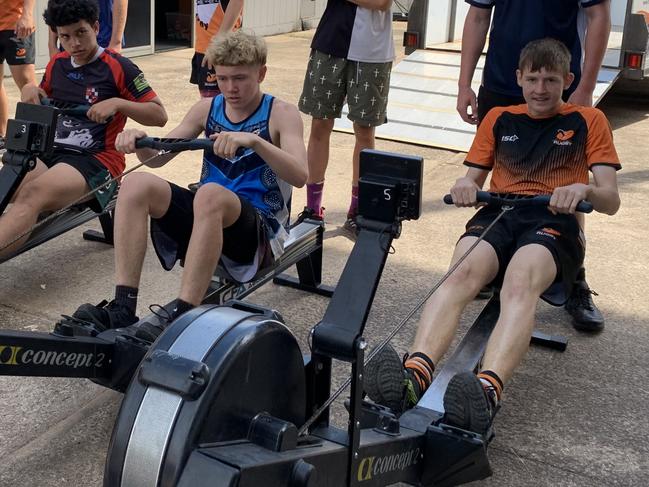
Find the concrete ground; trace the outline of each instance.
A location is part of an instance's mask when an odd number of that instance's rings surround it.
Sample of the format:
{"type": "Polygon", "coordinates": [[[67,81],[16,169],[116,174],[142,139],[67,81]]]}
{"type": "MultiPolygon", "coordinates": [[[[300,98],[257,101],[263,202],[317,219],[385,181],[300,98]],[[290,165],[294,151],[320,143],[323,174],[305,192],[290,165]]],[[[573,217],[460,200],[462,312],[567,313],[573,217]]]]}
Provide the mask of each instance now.
{"type": "MultiPolygon", "coordinates": [[[[570,344],[565,354],[533,347],[507,388],[503,407],[495,422],[497,437],[488,449],[495,476],[478,485],[493,486],[649,486],[649,425],[646,419],[649,397],[646,368],[649,347],[648,252],[647,208],[649,196],[647,159],[649,124],[649,98],[618,95],[614,89],[600,106],[609,117],[624,170],[618,174],[623,206],[614,218],[597,214],[587,217],[588,237],[587,267],[589,283],[599,294],[595,299],[607,320],[606,330],[598,336],[575,332],[565,311],[539,303],[538,326],[544,331],[567,336],[570,344]]],[[[84,380],[2,377],[0,385],[0,486],[101,486],[104,461],[121,396],[84,380]]],[[[443,206],[440,198],[463,172],[463,154],[379,140],[378,149],[425,157],[423,213],[418,221],[404,223],[403,236],[394,243],[395,253],[389,257],[365,333],[370,344],[378,342],[425,294],[445,271],[453,246],[471,212],[443,206]]],[[[112,248],[82,240],[82,229],[99,227],[96,221],[0,265],[0,328],[49,331],[61,313],[70,313],[80,304],[112,297],[112,248]]],[[[348,204],[353,136],[333,133],[325,199],[328,234],[324,255],[325,282],[335,284],[353,244],[338,232],[348,204]]],[[[150,135],[164,135],[197,99],[197,89],[188,83],[190,51],[185,49],[136,59],[165,104],[170,120],[167,129],[150,129],[150,135]]],[[[312,31],[268,38],[270,56],[264,90],[295,103],[300,93],[312,31]]],[[[267,284],[249,301],[278,308],[302,343],[327,306],[327,299],[267,284]]],[[[176,296],[180,271],[164,272],[150,251],[143,272],[139,312],[145,314],[148,303],[166,303],[176,296]]],[[[201,168],[198,155],[186,153],[155,173],[182,185],[195,181],[201,168]]],[[[415,323],[409,323],[394,343],[403,352],[414,337],[415,323]]],[[[482,305],[477,301],[466,313],[462,329],[474,318],[482,305]]],[[[295,190],[294,212],[304,205],[305,190],[295,190]]],[[[12,105],[19,97],[10,80],[5,80],[12,105]]],[[[344,380],[344,370],[336,373],[336,382],[344,380]]],[[[396,44],[404,25],[397,25],[396,44]]],[[[305,116],[305,141],[310,126],[305,116]]]]}

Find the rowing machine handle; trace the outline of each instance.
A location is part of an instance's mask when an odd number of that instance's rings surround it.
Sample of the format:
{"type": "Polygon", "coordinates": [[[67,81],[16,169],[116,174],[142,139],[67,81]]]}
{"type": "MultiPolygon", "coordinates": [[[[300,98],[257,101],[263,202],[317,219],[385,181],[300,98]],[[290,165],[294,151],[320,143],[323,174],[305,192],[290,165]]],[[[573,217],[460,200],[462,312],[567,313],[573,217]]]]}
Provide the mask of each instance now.
{"type": "MultiPolygon", "coordinates": [[[[63,102],[55,101],[49,98],[41,98],[41,105],[54,107],[58,109],[62,113],[68,115],[88,118],[87,113],[90,109],[92,105],[70,103],[68,102],[63,102]]],[[[113,116],[109,116],[103,123],[108,123],[113,120],[113,116]]]]}
{"type": "MultiPolygon", "coordinates": [[[[144,137],[136,140],[136,148],[149,148],[173,152],[177,152],[189,150],[205,150],[212,151],[214,144],[213,140],[207,138],[193,139],[144,137]]],[[[244,154],[246,148],[239,147],[236,152],[236,156],[240,156],[244,154]]]]}
{"type": "Polygon", "coordinates": [[[160,150],[164,150],[173,152],[177,152],[189,150],[212,150],[215,141],[205,138],[199,139],[168,138],[144,137],[136,140],[136,148],[150,148],[160,150]]]}
{"type": "Polygon", "coordinates": [[[41,98],[41,105],[55,107],[63,113],[69,115],[77,116],[81,116],[85,117],[88,111],[91,107],[91,105],[86,105],[76,104],[64,102],[58,102],[53,100],[49,98],[41,98]]]}
{"type": "MultiPolygon", "coordinates": [[[[477,202],[489,204],[511,204],[516,207],[518,201],[525,205],[546,206],[549,204],[551,196],[549,195],[540,195],[529,198],[518,200],[503,198],[485,191],[477,191],[477,202]]],[[[590,213],[593,211],[593,207],[591,203],[587,201],[580,201],[577,206],[576,211],[584,213],[590,213]]],[[[443,199],[444,203],[451,205],[453,202],[451,194],[446,194],[443,199]]]]}

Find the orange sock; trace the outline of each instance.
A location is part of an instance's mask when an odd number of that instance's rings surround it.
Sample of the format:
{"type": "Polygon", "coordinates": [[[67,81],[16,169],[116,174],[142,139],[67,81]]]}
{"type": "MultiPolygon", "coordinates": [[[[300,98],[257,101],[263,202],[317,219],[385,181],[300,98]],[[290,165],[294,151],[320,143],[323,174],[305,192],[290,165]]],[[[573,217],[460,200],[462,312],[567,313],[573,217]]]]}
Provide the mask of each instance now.
{"type": "Polygon", "coordinates": [[[496,404],[501,400],[502,393],[504,386],[502,381],[496,373],[490,370],[483,370],[477,375],[480,380],[485,388],[489,390],[493,390],[495,394],[493,398],[496,404]]]}
{"type": "Polygon", "coordinates": [[[404,363],[405,368],[411,370],[419,388],[419,392],[421,393],[427,389],[432,382],[434,367],[432,360],[426,355],[420,352],[415,352],[407,357],[404,363]]]}

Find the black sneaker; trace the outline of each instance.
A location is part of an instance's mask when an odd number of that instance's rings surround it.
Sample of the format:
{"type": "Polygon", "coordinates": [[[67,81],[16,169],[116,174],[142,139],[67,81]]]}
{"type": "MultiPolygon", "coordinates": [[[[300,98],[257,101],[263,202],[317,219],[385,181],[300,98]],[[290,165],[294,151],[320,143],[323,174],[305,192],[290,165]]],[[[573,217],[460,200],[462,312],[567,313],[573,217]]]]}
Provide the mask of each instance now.
{"type": "Polygon", "coordinates": [[[144,322],[139,324],[135,333],[135,336],[148,342],[153,343],[169,325],[174,320],[173,312],[170,312],[162,306],[157,304],[151,304],[148,309],[159,319],[152,322],[144,322]]]}
{"type": "Polygon", "coordinates": [[[309,220],[320,221],[324,221],[324,212],[325,208],[323,206],[318,214],[314,209],[305,206],[302,212],[298,214],[296,220],[291,224],[291,228],[295,227],[304,221],[308,219],[309,220]]]}
{"type": "Polygon", "coordinates": [[[573,287],[572,292],[565,305],[565,309],[573,318],[573,325],[577,330],[589,332],[599,332],[604,329],[605,321],[601,313],[595,305],[592,299],[592,295],[597,295],[597,293],[591,290],[585,280],[577,280],[573,287]]]}
{"type": "Polygon", "coordinates": [[[495,391],[487,391],[480,380],[474,373],[468,371],[459,373],[452,377],[445,392],[443,400],[445,412],[444,422],[449,425],[484,435],[488,432],[497,408],[496,407],[495,391]]]}
{"type": "Polygon", "coordinates": [[[405,368],[404,364],[408,357],[407,353],[402,359],[391,345],[387,344],[368,364],[365,371],[364,389],[368,396],[373,402],[387,407],[399,414],[415,406],[420,398],[422,393],[416,380],[413,376],[413,372],[405,368]]]}
{"type": "Polygon", "coordinates": [[[104,331],[108,329],[126,327],[131,325],[138,321],[138,317],[126,306],[117,304],[114,300],[109,302],[105,300],[96,305],[87,303],[80,306],[73,314],[71,319],[92,324],[100,331],[104,331]]]}

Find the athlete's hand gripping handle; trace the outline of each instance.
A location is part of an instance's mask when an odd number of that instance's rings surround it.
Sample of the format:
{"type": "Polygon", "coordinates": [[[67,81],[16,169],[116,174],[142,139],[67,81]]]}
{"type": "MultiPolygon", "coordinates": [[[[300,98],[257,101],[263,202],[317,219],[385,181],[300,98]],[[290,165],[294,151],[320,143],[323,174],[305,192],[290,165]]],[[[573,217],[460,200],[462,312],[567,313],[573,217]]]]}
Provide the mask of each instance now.
{"type": "MultiPolygon", "coordinates": [[[[146,137],[136,140],[136,148],[150,148],[159,150],[163,150],[171,152],[177,152],[189,150],[204,150],[213,151],[214,141],[206,138],[194,139],[170,138],[165,138],[146,137]]],[[[241,147],[237,151],[238,157],[244,153],[245,149],[241,147]]]]}
{"type": "MultiPolygon", "coordinates": [[[[548,206],[551,198],[551,195],[540,195],[529,198],[507,198],[491,193],[484,191],[477,191],[477,202],[489,205],[497,204],[500,205],[509,205],[514,207],[531,206],[548,206]]],[[[593,211],[593,207],[591,203],[587,201],[582,201],[578,203],[576,210],[583,213],[590,213],[593,211]]],[[[446,194],[443,199],[444,203],[451,205],[453,204],[453,200],[451,194],[446,194]]]]}
{"type": "MultiPolygon", "coordinates": [[[[60,113],[73,116],[83,117],[87,117],[87,112],[91,109],[91,105],[83,104],[78,104],[66,102],[56,101],[50,98],[41,98],[41,104],[46,106],[50,106],[58,109],[60,113]]],[[[103,123],[107,123],[111,121],[113,117],[111,116],[103,123]]]]}

